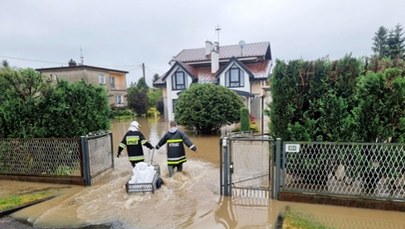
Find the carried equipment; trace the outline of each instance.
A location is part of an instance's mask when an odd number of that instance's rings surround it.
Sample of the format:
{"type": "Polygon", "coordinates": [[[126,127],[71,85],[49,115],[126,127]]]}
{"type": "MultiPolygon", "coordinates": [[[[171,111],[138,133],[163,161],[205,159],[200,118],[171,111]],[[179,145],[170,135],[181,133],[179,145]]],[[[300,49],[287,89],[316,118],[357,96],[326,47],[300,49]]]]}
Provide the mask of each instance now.
{"type": "Polygon", "coordinates": [[[153,149],[150,164],[144,162],[140,162],[136,164],[132,171],[133,171],[132,177],[130,179],[127,183],[126,186],[127,193],[131,194],[132,193],[143,193],[150,192],[154,193],[156,189],[160,188],[164,181],[160,177],[160,169],[159,165],[153,165],[153,161],[154,153],[155,149],[153,149]]]}

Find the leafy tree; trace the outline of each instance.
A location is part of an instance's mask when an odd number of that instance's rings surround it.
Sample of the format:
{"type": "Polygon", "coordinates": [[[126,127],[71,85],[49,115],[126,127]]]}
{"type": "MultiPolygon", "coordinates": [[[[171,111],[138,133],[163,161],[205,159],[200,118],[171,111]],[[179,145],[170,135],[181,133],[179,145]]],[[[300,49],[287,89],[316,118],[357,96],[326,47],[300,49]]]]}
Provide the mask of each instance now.
{"type": "Polygon", "coordinates": [[[367,61],[367,67],[363,73],[372,72],[376,73],[379,72],[383,72],[387,69],[392,68],[397,68],[401,70],[401,75],[405,77],[405,59],[395,58],[397,59],[392,59],[388,57],[386,57],[381,59],[374,57],[373,57],[368,60],[367,61]]]}
{"type": "Polygon", "coordinates": [[[240,110],[240,130],[243,131],[249,131],[250,129],[249,115],[249,111],[246,107],[242,107],[240,110]]]}
{"type": "Polygon", "coordinates": [[[160,112],[161,115],[164,114],[164,104],[163,97],[160,97],[162,98],[158,101],[157,101],[156,105],[156,109],[160,112]]]}
{"type": "Polygon", "coordinates": [[[376,73],[372,72],[359,78],[356,91],[357,105],[353,113],[356,114],[356,118],[358,129],[352,129],[357,132],[358,140],[368,142],[405,142],[404,122],[405,118],[405,78],[401,74],[401,70],[394,68],[390,68],[382,72],[376,73]]]}
{"type": "Polygon", "coordinates": [[[133,110],[137,115],[143,115],[147,113],[148,105],[148,96],[147,98],[148,87],[143,77],[141,77],[138,81],[138,83],[131,83],[130,87],[127,90],[127,96],[128,104],[129,108],[133,110]]]}
{"type": "Polygon", "coordinates": [[[193,84],[190,88],[182,93],[177,100],[175,111],[175,119],[179,124],[189,126],[195,127],[198,133],[205,134],[209,134],[217,131],[222,125],[232,123],[238,122],[240,118],[239,111],[243,104],[239,96],[234,92],[222,86],[211,84],[193,84]]]}
{"type": "Polygon", "coordinates": [[[69,136],[79,136],[84,135],[90,132],[101,130],[105,130],[110,128],[110,122],[109,118],[111,110],[109,105],[107,92],[104,87],[90,85],[82,81],[76,83],[70,84],[66,81],[58,81],[54,89],[45,92],[42,107],[42,117],[47,121],[42,125],[46,128],[48,136],[58,137],[69,136]],[[53,106],[47,106],[47,104],[53,104],[53,106]]]}
{"type": "MultiPolygon", "coordinates": [[[[270,127],[270,131],[274,137],[279,137],[285,140],[290,139],[290,132],[288,129],[289,124],[295,125],[294,123],[298,122],[302,116],[298,114],[302,109],[303,101],[303,97],[299,93],[298,85],[301,83],[299,70],[301,69],[305,62],[301,60],[294,60],[287,63],[283,61],[277,60],[274,68],[270,83],[272,99],[272,103],[268,104],[270,109],[266,110],[266,114],[271,118],[270,127]]],[[[309,138],[305,132],[302,132],[302,140],[309,140],[309,138]]]]}
{"type": "Polygon", "coordinates": [[[381,26],[380,26],[373,39],[373,44],[372,49],[374,53],[378,58],[382,58],[388,55],[388,31],[385,27],[381,26]]]}
{"type": "Polygon", "coordinates": [[[355,124],[350,112],[355,105],[353,98],[356,87],[356,80],[358,76],[363,68],[362,62],[353,58],[349,55],[342,59],[334,62],[325,59],[314,61],[293,60],[288,63],[276,61],[276,66],[274,70],[271,82],[273,100],[267,113],[271,118],[270,129],[274,137],[280,137],[285,140],[314,141],[349,141],[354,137],[350,127],[355,124]]]}
{"type": "Polygon", "coordinates": [[[0,72],[0,85],[2,93],[2,103],[0,103],[0,136],[5,137],[15,137],[19,138],[28,137],[70,137],[83,135],[93,131],[105,129],[109,129],[110,122],[108,118],[110,110],[108,103],[108,96],[106,90],[101,87],[89,85],[83,82],[72,84],[62,81],[60,81],[54,86],[49,83],[45,82],[40,74],[32,69],[18,69],[2,68],[0,72]]]}
{"type": "Polygon", "coordinates": [[[150,88],[147,93],[148,101],[148,107],[151,108],[157,107],[157,103],[162,99],[162,93],[161,89],[156,89],[150,88]]]}
{"type": "Polygon", "coordinates": [[[0,72],[0,76],[2,83],[2,95],[0,96],[3,101],[0,106],[0,111],[1,135],[4,137],[27,137],[42,136],[45,132],[44,128],[39,126],[40,122],[38,113],[42,111],[39,108],[42,98],[41,96],[47,86],[43,81],[41,75],[32,69],[15,70],[10,68],[3,68],[0,72]]]}

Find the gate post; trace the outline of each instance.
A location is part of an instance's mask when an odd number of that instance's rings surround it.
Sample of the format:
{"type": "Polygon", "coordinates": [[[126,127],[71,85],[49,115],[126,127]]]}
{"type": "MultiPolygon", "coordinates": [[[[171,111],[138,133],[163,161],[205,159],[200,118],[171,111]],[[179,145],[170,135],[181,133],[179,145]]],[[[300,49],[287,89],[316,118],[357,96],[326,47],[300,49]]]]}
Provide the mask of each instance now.
{"type": "Polygon", "coordinates": [[[231,196],[230,183],[230,160],[228,143],[229,141],[228,137],[224,137],[222,140],[222,148],[224,165],[223,170],[223,177],[224,177],[223,182],[223,186],[224,192],[222,193],[226,196],[231,196]]]}
{"type": "Polygon", "coordinates": [[[224,182],[223,171],[224,166],[223,163],[223,157],[224,159],[223,150],[222,144],[223,140],[221,136],[221,139],[219,141],[219,147],[220,153],[219,151],[220,168],[220,194],[222,197],[223,193],[223,188],[224,184],[223,180],[224,182]]]}
{"type": "Polygon", "coordinates": [[[114,155],[113,140],[113,136],[111,131],[109,134],[111,147],[111,151],[112,165],[113,171],[115,168],[114,159],[114,155]]]}
{"type": "Polygon", "coordinates": [[[275,190],[273,198],[278,199],[279,199],[280,186],[281,164],[281,138],[276,138],[276,173],[275,182],[275,186],[274,190],[275,190]]]}
{"type": "Polygon", "coordinates": [[[91,186],[91,181],[90,162],[89,153],[88,138],[85,136],[81,136],[81,141],[82,167],[84,181],[84,185],[87,186],[91,186]]]}

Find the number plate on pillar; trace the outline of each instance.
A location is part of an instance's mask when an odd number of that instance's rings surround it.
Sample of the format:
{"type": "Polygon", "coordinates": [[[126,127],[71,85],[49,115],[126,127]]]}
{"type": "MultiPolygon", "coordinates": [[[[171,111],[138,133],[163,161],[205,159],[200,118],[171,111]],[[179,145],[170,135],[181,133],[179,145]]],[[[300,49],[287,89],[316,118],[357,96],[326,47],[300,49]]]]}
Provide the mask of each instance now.
{"type": "Polygon", "coordinates": [[[284,151],[289,152],[293,152],[298,153],[300,150],[300,144],[285,144],[285,148],[286,150],[284,151]]]}

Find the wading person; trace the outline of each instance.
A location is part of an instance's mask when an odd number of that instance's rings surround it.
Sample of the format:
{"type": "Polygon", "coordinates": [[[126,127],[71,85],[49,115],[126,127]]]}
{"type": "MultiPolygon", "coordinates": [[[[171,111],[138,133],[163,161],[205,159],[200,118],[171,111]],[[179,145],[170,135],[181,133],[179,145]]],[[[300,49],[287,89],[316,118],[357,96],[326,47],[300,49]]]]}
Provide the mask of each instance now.
{"type": "Polygon", "coordinates": [[[179,172],[182,171],[182,167],[183,163],[187,161],[185,154],[184,144],[192,150],[195,151],[197,150],[196,146],[195,146],[184,132],[178,130],[177,125],[175,121],[171,121],[169,130],[162,138],[158,143],[155,148],[158,149],[162,146],[167,143],[167,162],[169,173],[169,177],[173,176],[175,166],[179,172]]]}
{"type": "Polygon", "coordinates": [[[143,162],[145,159],[142,146],[144,145],[150,149],[153,149],[153,147],[145,138],[143,134],[139,131],[140,126],[138,122],[137,121],[133,121],[130,125],[128,131],[123,138],[120,144],[119,145],[117,156],[118,158],[121,154],[122,150],[126,148],[127,150],[129,160],[131,163],[134,168],[137,162],[143,162]]]}

